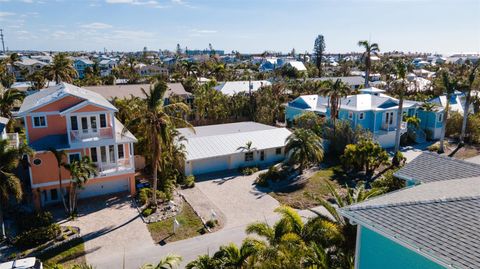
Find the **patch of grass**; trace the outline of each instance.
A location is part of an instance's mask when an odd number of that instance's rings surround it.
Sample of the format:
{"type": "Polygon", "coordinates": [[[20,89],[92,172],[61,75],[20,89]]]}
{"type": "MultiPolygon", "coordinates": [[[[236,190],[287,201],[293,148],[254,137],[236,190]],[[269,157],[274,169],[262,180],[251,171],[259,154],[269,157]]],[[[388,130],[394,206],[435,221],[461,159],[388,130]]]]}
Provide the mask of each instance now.
{"type": "Polygon", "coordinates": [[[317,172],[306,181],[306,183],[299,188],[295,189],[281,189],[269,194],[282,204],[284,204],[299,209],[305,209],[317,206],[320,204],[308,194],[318,197],[329,198],[330,196],[330,192],[327,185],[327,182],[339,190],[341,187],[337,180],[339,172],[337,168],[328,168],[317,172]]]}
{"type": "Polygon", "coordinates": [[[67,268],[74,265],[79,264],[86,264],[85,253],[85,249],[84,242],[82,238],[78,238],[73,240],[54,249],[48,251],[44,253],[38,257],[44,264],[49,265],[60,264],[67,268]]]}
{"type": "Polygon", "coordinates": [[[180,224],[180,226],[174,235],[173,232],[173,225],[174,217],[161,221],[153,223],[148,224],[147,226],[154,241],[161,244],[172,242],[189,238],[200,235],[204,227],[202,222],[200,218],[196,215],[192,208],[189,204],[185,202],[183,206],[182,212],[175,217],[180,224]]]}

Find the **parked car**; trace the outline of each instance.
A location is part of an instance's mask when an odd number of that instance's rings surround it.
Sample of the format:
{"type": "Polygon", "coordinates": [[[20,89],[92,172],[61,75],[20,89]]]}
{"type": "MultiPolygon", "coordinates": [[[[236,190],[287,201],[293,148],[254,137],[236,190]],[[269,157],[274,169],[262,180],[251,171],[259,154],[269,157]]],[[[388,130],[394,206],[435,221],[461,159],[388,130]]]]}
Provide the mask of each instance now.
{"type": "Polygon", "coordinates": [[[42,265],[41,261],[33,257],[28,257],[30,258],[27,258],[11,261],[5,263],[1,263],[0,265],[0,269],[43,269],[43,265],[42,265]]]}

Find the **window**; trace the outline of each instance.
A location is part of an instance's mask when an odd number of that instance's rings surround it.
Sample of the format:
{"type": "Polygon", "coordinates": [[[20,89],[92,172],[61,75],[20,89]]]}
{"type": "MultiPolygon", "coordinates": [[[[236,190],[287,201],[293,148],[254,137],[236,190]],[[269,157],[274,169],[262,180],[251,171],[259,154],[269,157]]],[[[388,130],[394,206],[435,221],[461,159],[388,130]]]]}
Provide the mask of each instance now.
{"type": "Polygon", "coordinates": [[[78,130],[78,123],[77,118],[76,116],[72,116],[70,117],[71,125],[71,129],[74,130],[78,130]]]}
{"type": "Polygon", "coordinates": [[[438,122],[442,122],[443,120],[443,114],[439,114],[438,121],[438,122]]]}
{"type": "Polygon", "coordinates": [[[245,155],[245,160],[246,162],[251,161],[253,161],[253,152],[246,152],[245,155]]]}
{"type": "Polygon", "coordinates": [[[107,161],[106,148],[107,147],[103,146],[101,148],[100,146],[101,157],[101,161],[104,163],[108,162],[107,161]]]}
{"type": "Polygon", "coordinates": [[[107,127],[106,119],[106,115],[104,114],[100,114],[100,128],[104,128],[107,127]]]}
{"type": "Polygon", "coordinates": [[[349,119],[353,119],[353,112],[348,112],[348,117],[349,119]]]}
{"type": "Polygon", "coordinates": [[[282,148],[276,148],[276,150],[275,154],[277,155],[281,155],[282,153],[282,148]]]}
{"type": "Polygon", "coordinates": [[[91,147],[93,148],[90,148],[90,153],[92,162],[98,162],[97,149],[95,147],[91,147]]]}
{"type": "Polygon", "coordinates": [[[359,115],[359,120],[363,120],[364,118],[364,112],[361,112],[359,115]]]}
{"type": "Polygon", "coordinates": [[[118,155],[119,159],[123,159],[125,157],[124,152],[124,146],[125,145],[121,144],[119,145],[118,146],[118,155]]]}
{"type": "Polygon", "coordinates": [[[51,189],[50,192],[50,196],[51,200],[58,200],[58,193],[57,189],[51,189]]]}
{"type": "Polygon", "coordinates": [[[260,153],[260,161],[264,161],[265,159],[265,153],[266,152],[262,151],[260,153]]]}
{"type": "Polygon", "coordinates": [[[75,161],[79,161],[80,159],[80,153],[69,153],[69,163],[71,163],[75,161]]]}
{"type": "Polygon", "coordinates": [[[34,116],[33,119],[33,127],[35,128],[39,128],[46,127],[47,125],[47,121],[46,116],[34,116]]]}
{"type": "Polygon", "coordinates": [[[97,117],[95,116],[91,116],[90,118],[90,122],[91,128],[93,132],[97,132],[97,117]]]}
{"type": "Polygon", "coordinates": [[[41,165],[42,162],[41,159],[37,159],[39,158],[33,160],[33,164],[39,166],[37,165],[41,165]]]}
{"type": "Polygon", "coordinates": [[[83,133],[88,133],[88,121],[87,117],[82,117],[81,120],[81,122],[83,133]]]}

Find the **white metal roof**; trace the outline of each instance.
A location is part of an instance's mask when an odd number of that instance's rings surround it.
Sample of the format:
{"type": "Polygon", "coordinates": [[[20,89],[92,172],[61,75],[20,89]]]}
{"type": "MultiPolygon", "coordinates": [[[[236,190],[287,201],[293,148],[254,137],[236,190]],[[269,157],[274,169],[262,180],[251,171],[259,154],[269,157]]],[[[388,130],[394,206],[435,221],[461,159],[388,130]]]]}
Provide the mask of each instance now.
{"type": "Polygon", "coordinates": [[[257,91],[260,87],[264,86],[268,86],[272,85],[270,81],[264,80],[260,80],[258,81],[230,81],[224,82],[219,85],[215,87],[215,89],[222,92],[223,94],[228,95],[233,95],[236,93],[245,92],[249,92],[249,85],[253,85],[251,91],[253,92],[257,91]]]}
{"type": "Polygon", "coordinates": [[[292,133],[285,128],[278,128],[252,122],[242,122],[244,123],[226,124],[206,126],[196,128],[196,135],[189,129],[183,128],[178,130],[188,139],[182,142],[185,145],[187,154],[187,161],[209,158],[228,155],[240,152],[238,148],[246,145],[247,142],[252,142],[252,147],[258,150],[281,147],[284,147],[287,137],[292,133]]]}

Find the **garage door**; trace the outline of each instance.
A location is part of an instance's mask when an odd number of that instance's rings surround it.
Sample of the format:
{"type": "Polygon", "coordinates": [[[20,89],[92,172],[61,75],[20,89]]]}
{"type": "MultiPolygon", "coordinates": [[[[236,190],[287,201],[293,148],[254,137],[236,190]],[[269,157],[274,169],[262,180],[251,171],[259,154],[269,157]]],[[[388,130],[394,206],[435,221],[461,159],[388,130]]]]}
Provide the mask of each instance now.
{"type": "Polygon", "coordinates": [[[192,161],[192,172],[194,175],[199,174],[203,174],[208,173],[225,170],[228,170],[228,156],[224,156],[220,157],[216,157],[207,159],[192,161]]]}
{"type": "Polygon", "coordinates": [[[121,192],[129,191],[129,178],[121,179],[111,181],[107,181],[89,184],[85,186],[84,185],[84,189],[79,190],[78,195],[79,198],[84,198],[103,195],[121,192]]]}

